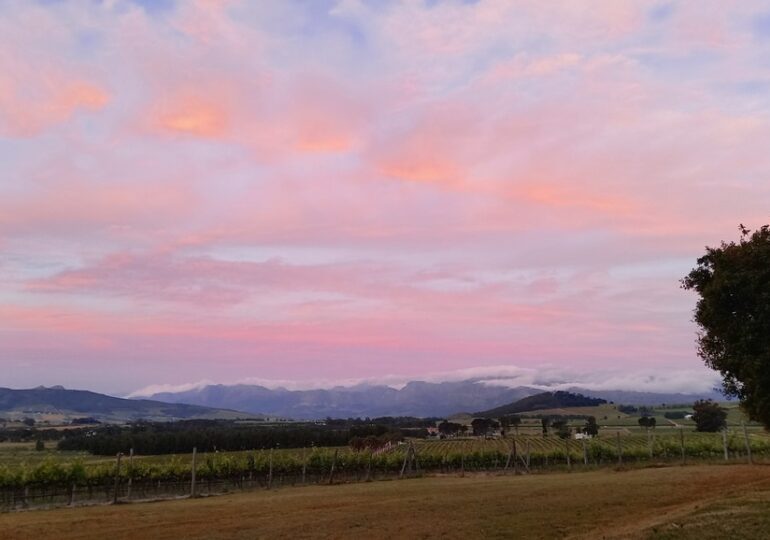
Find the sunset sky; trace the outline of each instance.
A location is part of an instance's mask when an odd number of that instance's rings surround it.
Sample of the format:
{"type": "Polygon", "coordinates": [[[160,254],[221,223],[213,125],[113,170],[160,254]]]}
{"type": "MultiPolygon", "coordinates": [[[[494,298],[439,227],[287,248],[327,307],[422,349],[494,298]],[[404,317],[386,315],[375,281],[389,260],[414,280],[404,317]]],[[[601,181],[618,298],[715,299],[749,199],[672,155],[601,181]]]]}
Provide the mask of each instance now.
{"type": "Polygon", "coordinates": [[[716,380],[697,357],[691,314],[696,298],[678,284],[707,245],[737,238],[739,222],[753,228],[770,222],[770,3],[747,1],[404,1],[29,1],[0,1],[0,386],[62,385],[123,394],[151,385],[272,380],[300,387],[347,381],[486,376],[528,383],[571,378],[630,389],[653,381],[668,390],[707,390],[716,380]]]}

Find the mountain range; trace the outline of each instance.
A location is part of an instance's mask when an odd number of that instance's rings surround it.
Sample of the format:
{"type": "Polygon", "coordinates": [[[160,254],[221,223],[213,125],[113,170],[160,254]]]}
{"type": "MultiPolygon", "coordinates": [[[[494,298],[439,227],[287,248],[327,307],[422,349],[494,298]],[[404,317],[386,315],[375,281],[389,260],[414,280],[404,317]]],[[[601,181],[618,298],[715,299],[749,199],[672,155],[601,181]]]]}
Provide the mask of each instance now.
{"type": "MultiPolygon", "coordinates": [[[[139,419],[161,421],[192,419],[279,418],[303,420],[335,418],[393,416],[444,417],[475,411],[496,411],[507,404],[543,393],[545,389],[525,386],[511,387],[486,384],[476,379],[458,382],[434,382],[412,381],[398,389],[382,385],[362,385],[309,390],[291,390],[253,385],[210,385],[186,391],[157,393],[145,399],[125,399],[83,390],[69,390],[59,386],[16,390],[0,387],[0,417],[6,418],[69,419],[80,417],[92,417],[101,421],[122,422],[139,419]]],[[[597,391],[574,387],[565,390],[589,397],[631,405],[690,404],[701,398],[724,399],[715,392],[700,394],[681,394],[619,391],[621,390],[597,391]]]]}
{"type": "Polygon", "coordinates": [[[255,418],[257,415],[196,405],[162,402],[144,399],[139,400],[119,398],[83,390],[72,390],[57,386],[48,388],[42,387],[27,389],[0,388],[0,416],[7,418],[21,418],[69,420],[80,417],[90,417],[101,421],[118,422],[140,419],[162,421],[168,421],[184,419],[220,419],[255,418]]]}
{"type": "MultiPolygon", "coordinates": [[[[265,414],[271,417],[306,419],[391,416],[445,417],[461,412],[484,411],[540,393],[547,389],[523,386],[511,387],[491,385],[475,380],[457,382],[431,382],[413,381],[398,389],[382,385],[362,385],[309,390],[272,389],[257,385],[209,385],[187,391],[158,393],[148,396],[153,400],[175,403],[185,403],[265,414]]],[[[563,390],[618,403],[634,405],[654,405],[680,403],[691,403],[700,398],[725,399],[716,392],[696,394],[636,392],[616,390],[596,391],[574,387],[563,390]]]]}

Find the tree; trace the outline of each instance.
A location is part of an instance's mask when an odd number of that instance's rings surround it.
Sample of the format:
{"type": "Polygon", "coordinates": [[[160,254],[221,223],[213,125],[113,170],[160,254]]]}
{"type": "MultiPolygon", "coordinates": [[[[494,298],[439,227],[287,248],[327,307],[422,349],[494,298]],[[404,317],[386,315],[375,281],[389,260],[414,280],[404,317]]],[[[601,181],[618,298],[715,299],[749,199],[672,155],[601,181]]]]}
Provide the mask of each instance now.
{"type": "Polygon", "coordinates": [[[505,438],[505,435],[506,431],[510,424],[510,419],[507,417],[503,416],[498,419],[501,431],[501,436],[505,438]]]}
{"type": "Polygon", "coordinates": [[[592,437],[597,436],[599,431],[595,416],[589,416],[586,421],[586,423],[583,429],[583,433],[592,437]]]}
{"type": "Polygon", "coordinates": [[[646,430],[653,426],[655,422],[654,418],[653,418],[646,416],[641,416],[643,417],[639,418],[638,423],[640,426],[645,428],[646,430]]]}
{"type": "Polygon", "coordinates": [[[715,432],[719,431],[725,427],[727,414],[726,410],[721,407],[716,403],[711,400],[698,400],[693,406],[694,413],[692,417],[696,424],[696,431],[703,432],[715,432]]]}
{"type": "Polygon", "coordinates": [[[700,297],[695,308],[694,319],[700,328],[698,336],[698,353],[708,366],[721,373],[723,390],[726,395],[738,398],[750,418],[770,427],[770,240],[770,226],[766,225],[753,232],[740,225],[741,239],[737,242],[722,243],[718,248],[706,247],[706,254],[697,260],[697,265],[681,282],[683,289],[696,291],[700,297]]]}
{"type": "Polygon", "coordinates": [[[521,425],[522,421],[521,417],[514,415],[509,417],[510,425],[513,426],[517,435],[519,434],[519,426],[521,425]]]}
{"type": "Polygon", "coordinates": [[[22,420],[22,423],[26,426],[31,427],[35,425],[35,420],[32,418],[27,417],[22,420]]]}
{"type": "Polygon", "coordinates": [[[552,422],[552,426],[556,431],[559,438],[565,439],[570,438],[571,432],[567,419],[557,419],[552,422]]]}
{"type": "Polygon", "coordinates": [[[471,422],[471,426],[473,431],[473,435],[477,436],[481,436],[486,435],[492,424],[491,420],[487,418],[476,418],[471,422]]]}
{"type": "Polygon", "coordinates": [[[461,431],[463,426],[460,424],[446,421],[439,423],[438,428],[440,435],[449,436],[454,435],[461,431]]]}
{"type": "Polygon", "coordinates": [[[38,439],[36,440],[35,449],[37,451],[44,451],[45,449],[45,444],[43,440],[42,439],[38,439]]]}
{"type": "Polygon", "coordinates": [[[648,417],[652,415],[654,411],[652,407],[643,406],[639,406],[638,411],[641,416],[648,416],[648,417]]]}
{"type": "Polygon", "coordinates": [[[551,422],[550,418],[546,417],[542,417],[544,418],[541,418],[541,424],[543,438],[548,436],[548,429],[551,423],[551,422]]]}

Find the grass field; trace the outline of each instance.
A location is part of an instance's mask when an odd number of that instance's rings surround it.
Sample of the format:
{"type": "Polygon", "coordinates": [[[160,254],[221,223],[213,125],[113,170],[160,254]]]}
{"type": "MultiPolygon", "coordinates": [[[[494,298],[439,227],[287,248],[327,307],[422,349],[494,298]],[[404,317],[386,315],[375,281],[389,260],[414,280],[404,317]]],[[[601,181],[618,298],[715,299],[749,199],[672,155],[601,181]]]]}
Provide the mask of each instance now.
{"type": "Polygon", "coordinates": [[[451,538],[761,538],[770,528],[770,466],[714,465],[621,471],[607,470],[569,474],[565,473],[513,476],[474,475],[461,478],[455,476],[252,492],[193,500],[20,512],[0,515],[0,530],[4,539],[75,539],[104,538],[216,539],[233,538],[451,538]]]}
{"type": "Polygon", "coordinates": [[[19,465],[23,463],[30,464],[36,464],[48,458],[53,458],[64,461],[70,461],[76,459],[81,459],[89,463],[94,463],[104,461],[104,457],[90,455],[86,452],[64,452],[56,450],[56,442],[47,441],[45,451],[35,451],[35,443],[22,442],[18,443],[14,442],[0,442],[0,466],[4,465],[13,466],[19,465]]]}

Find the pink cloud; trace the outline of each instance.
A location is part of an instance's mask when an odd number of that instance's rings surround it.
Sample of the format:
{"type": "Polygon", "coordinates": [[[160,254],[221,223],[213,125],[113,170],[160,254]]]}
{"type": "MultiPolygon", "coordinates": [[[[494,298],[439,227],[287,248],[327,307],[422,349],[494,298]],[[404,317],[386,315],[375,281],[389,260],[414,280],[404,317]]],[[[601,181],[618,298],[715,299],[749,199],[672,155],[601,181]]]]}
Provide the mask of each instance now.
{"type": "Polygon", "coordinates": [[[266,371],[281,379],[309,373],[365,376],[390,370],[414,373],[504,363],[609,366],[696,362],[690,313],[693,301],[676,284],[706,245],[734,235],[737,223],[763,225],[770,202],[770,108],[762,43],[748,24],[762,6],[752,1],[728,9],[716,3],[675,5],[662,17],[644,3],[596,2],[590,10],[571,2],[410,2],[385,4],[349,0],[331,3],[179,2],[164,10],[128,3],[16,3],[0,6],[0,131],[5,138],[0,196],[2,354],[64,373],[78,373],[80,356],[105,381],[110,370],[133,376],[124,364],[136,354],[146,372],[187,368],[210,380],[205,367],[219,361],[230,379],[266,371]]]}
{"type": "Polygon", "coordinates": [[[173,132],[192,135],[207,138],[216,138],[225,134],[229,126],[229,113],[215,100],[208,100],[204,98],[190,97],[178,97],[168,107],[163,107],[154,115],[159,128],[173,132]]]}
{"type": "Polygon", "coordinates": [[[67,122],[79,111],[97,111],[105,106],[109,99],[107,92],[95,84],[84,81],[69,80],[56,74],[40,75],[23,75],[6,69],[0,64],[0,118],[0,134],[15,137],[31,137],[39,134],[47,128],[67,122]]]}

